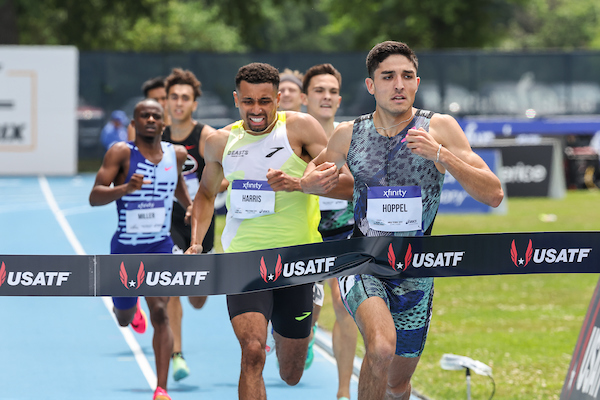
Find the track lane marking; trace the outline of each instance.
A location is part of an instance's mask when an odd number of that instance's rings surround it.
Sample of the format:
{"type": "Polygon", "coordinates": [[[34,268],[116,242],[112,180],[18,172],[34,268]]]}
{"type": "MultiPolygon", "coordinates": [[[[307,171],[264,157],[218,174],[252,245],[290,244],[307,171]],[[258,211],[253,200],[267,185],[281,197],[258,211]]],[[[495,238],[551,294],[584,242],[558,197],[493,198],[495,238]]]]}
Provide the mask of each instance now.
{"type": "MultiPolygon", "coordinates": [[[[116,325],[121,332],[126,342],[130,348],[143,374],[151,389],[154,390],[157,384],[157,378],[148,360],[144,354],[139,344],[135,338],[131,329],[119,326],[112,310],[113,306],[111,299],[107,297],[102,297],[102,301],[116,325]]],[[[86,253],[63,213],[58,205],[47,180],[45,176],[41,175],[37,178],[45,199],[54,216],[77,255],[86,255],[86,253]]]]}

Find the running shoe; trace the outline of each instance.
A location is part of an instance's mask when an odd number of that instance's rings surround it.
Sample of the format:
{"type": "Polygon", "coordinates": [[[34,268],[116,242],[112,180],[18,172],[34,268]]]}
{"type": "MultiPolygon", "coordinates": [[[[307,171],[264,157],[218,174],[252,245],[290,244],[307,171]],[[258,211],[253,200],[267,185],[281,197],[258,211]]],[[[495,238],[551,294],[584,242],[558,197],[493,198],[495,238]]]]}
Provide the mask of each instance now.
{"type": "Polygon", "coordinates": [[[144,311],[141,306],[139,297],[138,297],[137,309],[135,314],[133,320],[130,325],[134,331],[142,335],[146,330],[148,322],[147,321],[147,317],[144,311]]]}
{"type": "Polygon", "coordinates": [[[167,391],[161,388],[162,387],[157,387],[157,388],[154,393],[153,400],[172,400],[170,396],[168,395],[167,391]]]}
{"type": "Polygon", "coordinates": [[[269,321],[267,329],[267,335],[268,333],[265,349],[266,355],[269,355],[273,353],[275,349],[275,340],[273,334],[273,329],[271,321],[269,321]]]}
{"type": "Polygon", "coordinates": [[[172,361],[173,377],[175,381],[179,381],[185,378],[189,375],[190,371],[184,358],[183,357],[181,352],[172,354],[172,361]]]}
{"type": "Polygon", "coordinates": [[[315,342],[316,336],[317,324],[315,324],[312,330],[313,336],[310,342],[309,342],[306,360],[305,363],[304,370],[307,370],[311,366],[314,359],[314,355],[313,346],[315,342]]]}

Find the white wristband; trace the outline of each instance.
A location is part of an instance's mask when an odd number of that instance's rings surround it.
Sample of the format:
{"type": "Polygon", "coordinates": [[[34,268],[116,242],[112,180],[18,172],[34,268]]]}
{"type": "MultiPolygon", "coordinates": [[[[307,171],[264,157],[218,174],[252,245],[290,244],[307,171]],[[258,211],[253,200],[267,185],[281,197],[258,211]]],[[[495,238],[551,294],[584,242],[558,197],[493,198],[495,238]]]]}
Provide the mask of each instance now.
{"type": "Polygon", "coordinates": [[[440,143],[438,148],[435,162],[439,162],[439,158],[441,149],[442,147],[442,143],[441,145],[440,143]]]}

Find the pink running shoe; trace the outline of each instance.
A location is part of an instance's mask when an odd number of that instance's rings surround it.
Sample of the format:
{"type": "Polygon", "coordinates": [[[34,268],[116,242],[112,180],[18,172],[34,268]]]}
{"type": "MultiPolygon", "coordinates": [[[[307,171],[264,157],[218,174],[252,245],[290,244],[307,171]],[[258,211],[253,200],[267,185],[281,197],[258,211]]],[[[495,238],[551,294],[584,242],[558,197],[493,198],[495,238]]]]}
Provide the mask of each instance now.
{"type": "Polygon", "coordinates": [[[133,320],[130,325],[135,332],[142,334],[146,331],[147,325],[147,317],[140,304],[140,300],[138,297],[137,309],[135,314],[133,320]]]}
{"type": "Polygon", "coordinates": [[[153,400],[172,400],[170,396],[168,395],[167,391],[161,388],[162,387],[157,387],[157,388],[154,393],[153,400]]]}

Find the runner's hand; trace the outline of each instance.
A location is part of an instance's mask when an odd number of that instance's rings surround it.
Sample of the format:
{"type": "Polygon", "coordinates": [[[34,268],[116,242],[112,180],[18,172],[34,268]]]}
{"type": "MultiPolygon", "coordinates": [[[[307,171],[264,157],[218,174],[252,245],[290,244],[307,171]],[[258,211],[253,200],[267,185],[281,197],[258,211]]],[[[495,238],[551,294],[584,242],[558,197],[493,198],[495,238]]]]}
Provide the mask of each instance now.
{"type": "Polygon", "coordinates": [[[436,159],[439,143],[434,139],[432,135],[423,128],[421,127],[418,129],[409,129],[406,136],[406,145],[413,153],[429,160],[435,161],[436,159]]]}
{"type": "Polygon", "coordinates": [[[282,171],[269,168],[266,176],[268,184],[269,184],[273,191],[284,191],[288,192],[299,191],[301,190],[300,182],[300,178],[295,178],[288,175],[282,171]]]}
{"type": "Polygon", "coordinates": [[[144,175],[138,173],[134,173],[131,178],[127,183],[126,192],[128,194],[130,194],[138,190],[140,190],[143,184],[149,184],[152,182],[149,180],[144,180],[144,175]]]}
{"type": "Polygon", "coordinates": [[[319,195],[324,195],[333,189],[339,181],[339,172],[335,164],[330,162],[324,162],[318,166],[312,171],[301,179],[301,186],[304,193],[319,195]]]}
{"type": "Polygon", "coordinates": [[[201,254],[203,249],[202,245],[200,244],[196,245],[191,245],[185,252],[185,254],[201,254]]]}

